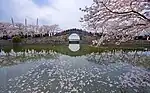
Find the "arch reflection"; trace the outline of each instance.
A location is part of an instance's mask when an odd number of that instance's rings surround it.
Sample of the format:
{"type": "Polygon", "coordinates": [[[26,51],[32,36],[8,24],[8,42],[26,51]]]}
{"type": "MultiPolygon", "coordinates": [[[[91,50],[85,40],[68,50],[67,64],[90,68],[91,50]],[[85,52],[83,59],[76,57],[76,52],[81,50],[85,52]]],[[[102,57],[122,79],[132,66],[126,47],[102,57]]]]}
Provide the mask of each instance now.
{"type": "Polygon", "coordinates": [[[68,48],[73,52],[76,52],[80,50],[80,44],[69,44],[68,48]]]}

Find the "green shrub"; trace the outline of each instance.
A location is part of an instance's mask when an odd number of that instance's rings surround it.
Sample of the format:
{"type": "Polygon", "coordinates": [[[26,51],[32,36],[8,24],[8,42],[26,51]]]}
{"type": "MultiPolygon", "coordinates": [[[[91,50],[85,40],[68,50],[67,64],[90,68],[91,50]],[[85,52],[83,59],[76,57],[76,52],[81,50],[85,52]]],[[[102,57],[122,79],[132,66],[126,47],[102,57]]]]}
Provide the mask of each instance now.
{"type": "Polygon", "coordinates": [[[12,38],[12,42],[15,43],[20,43],[22,41],[20,37],[18,36],[16,36],[12,38]]]}

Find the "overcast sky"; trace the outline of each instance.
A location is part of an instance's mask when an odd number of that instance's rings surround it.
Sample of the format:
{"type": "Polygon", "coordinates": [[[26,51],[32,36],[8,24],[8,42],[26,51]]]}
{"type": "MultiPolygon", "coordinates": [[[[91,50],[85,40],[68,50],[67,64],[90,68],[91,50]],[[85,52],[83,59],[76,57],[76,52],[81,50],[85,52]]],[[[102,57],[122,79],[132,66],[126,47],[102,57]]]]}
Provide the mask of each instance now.
{"type": "Polygon", "coordinates": [[[92,0],[0,0],[0,21],[8,22],[12,22],[10,20],[11,17],[13,17],[15,22],[19,22],[23,23],[25,18],[27,18],[29,24],[35,24],[36,20],[36,18],[39,18],[39,23],[42,24],[59,24],[62,29],[75,28],[73,27],[81,28],[81,25],[79,21],[80,17],[84,15],[83,14],[79,9],[79,8],[83,8],[87,5],[88,6],[92,4],[92,0]]]}

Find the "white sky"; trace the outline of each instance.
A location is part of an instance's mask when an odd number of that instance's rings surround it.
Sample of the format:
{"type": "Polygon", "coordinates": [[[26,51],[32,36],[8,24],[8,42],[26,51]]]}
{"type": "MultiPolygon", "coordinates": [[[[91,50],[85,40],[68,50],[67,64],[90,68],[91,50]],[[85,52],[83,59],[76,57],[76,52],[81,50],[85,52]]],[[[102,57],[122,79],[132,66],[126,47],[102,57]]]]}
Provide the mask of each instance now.
{"type": "Polygon", "coordinates": [[[84,8],[86,5],[89,6],[92,4],[92,0],[49,0],[49,3],[45,5],[41,6],[37,5],[36,3],[31,0],[0,0],[0,21],[4,21],[11,22],[10,19],[12,17],[13,17],[15,22],[21,22],[23,23],[25,18],[27,18],[29,24],[35,24],[36,20],[36,18],[39,18],[39,23],[42,24],[59,24],[59,26],[63,29],[73,28],[78,27],[76,28],[81,28],[81,25],[79,21],[80,17],[84,16],[83,15],[83,12],[80,11],[79,8],[84,8]]]}

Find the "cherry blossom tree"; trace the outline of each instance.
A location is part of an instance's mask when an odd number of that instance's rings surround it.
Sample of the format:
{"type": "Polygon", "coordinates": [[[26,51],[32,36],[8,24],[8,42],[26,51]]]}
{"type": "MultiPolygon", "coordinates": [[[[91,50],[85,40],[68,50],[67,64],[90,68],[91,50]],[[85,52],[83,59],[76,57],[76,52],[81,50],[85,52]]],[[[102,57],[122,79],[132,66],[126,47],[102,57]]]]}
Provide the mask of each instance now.
{"type": "Polygon", "coordinates": [[[103,34],[100,39],[98,45],[105,41],[113,41],[117,44],[119,44],[122,42],[126,42],[133,39],[135,36],[137,34],[143,31],[147,31],[149,29],[150,25],[150,12],[145,11],[148,7],[150,10],[150,2],[145,0],[93,0],[93,4],[89,7],[85,7],[84,9],[79,9],[85,13],[85,15],[81,18],[80,22],[88,29],[91,29],[97,32],[98,31],[99,31],[103,34]]]}
{"type": "Polygon", "coordinates": [[[54,35],[54,33],[56,33],[62,30],[60,29],[59,25],[55,24],[53,25],[48,26],[44,25],[44,27],[47,33],[51,35],[50,36],[54,35]]]}

